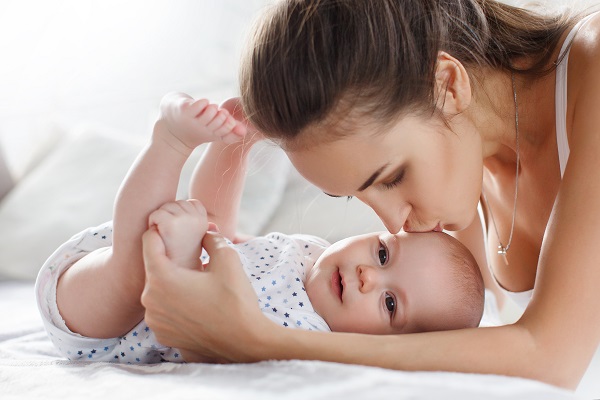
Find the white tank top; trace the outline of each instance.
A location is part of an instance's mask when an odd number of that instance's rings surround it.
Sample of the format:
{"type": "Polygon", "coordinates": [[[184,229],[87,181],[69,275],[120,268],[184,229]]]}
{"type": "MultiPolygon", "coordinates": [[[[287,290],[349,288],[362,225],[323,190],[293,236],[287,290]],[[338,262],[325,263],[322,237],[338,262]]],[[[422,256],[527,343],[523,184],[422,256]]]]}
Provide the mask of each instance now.
{"type": "MultiPolygon", "coordinates": [[[[561,179],[564,174],[570,151],[567,136],[566,120],[567,106],[567,75],[568,59],[570,51],[570,45],[574,37],[580,29],[595,13],[587,16],[577,23],[568,34],[563,44],[559,55],[559,59],[564,54],[562,60],[556,68],[555,103],[556,125],[556,129],[558,152],[561,175],[561,179]]],[[[521,292],[512,292],[505,289],[500,286],[501,290],[523,311],[527,306],[533,294],[533,289],[521,292]]]]}

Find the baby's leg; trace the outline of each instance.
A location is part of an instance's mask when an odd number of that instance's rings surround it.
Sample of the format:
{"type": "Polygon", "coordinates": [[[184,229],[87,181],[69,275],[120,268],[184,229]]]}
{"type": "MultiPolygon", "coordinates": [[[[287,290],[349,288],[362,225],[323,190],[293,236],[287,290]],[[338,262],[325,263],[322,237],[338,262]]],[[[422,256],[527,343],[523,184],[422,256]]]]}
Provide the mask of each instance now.
{"type": "Polygon", "coordinates": [[[216,140],[233,140],[245,134],[244,127],[233,119],[228,112],[205,100],[195,101],[188,96],[173,94],[165,97],[161,105],[161,114],[155,125],[151,141],[137,158],[126,177],[118,193],[113,214],[113,246],[92,252],[78,261],[61,276],[57,289],[57,302],[61,315],[71,330],[85,336],[101,338],[115,337],[126,333],[143,318],[144,311],[140,299],[145,280],[141,238],[148,226],[148,218],[151,213],[167,202],[174,201],[182,167],[194,148],[203,143],[216,140]]]}
{"type": "Polygon", "coordinates": [[[189,189],[190,197],[200,200],[206,207],[209,220],[218,226],[220,233],[231,240],[235,239],[238,222],[237,218],[239,211],[248,162],[248,156],[253,145],[263,138],[261,134],[248,123],[245,119],[239,99],[235,98],[228,100],[221,105],[222,109],[227,109],[236,120],[245,121],[247,133],[243,139],[232,145],[227,145],[222,142],[213,142],[203,154],[193,173],[189,189]]]}
{"type": "Polygon", "coordinates": [[[200,258],[202,250],[201,244],[208,227],[208,223],[206,210],[200,201],[194,199],[171,202],[165,204],[151,214],[149,218],[149,225],[154,225],[162,239],[165,247],[167,257],[177,265],[185,268],[196,269],[201,266],[200,258]]]}

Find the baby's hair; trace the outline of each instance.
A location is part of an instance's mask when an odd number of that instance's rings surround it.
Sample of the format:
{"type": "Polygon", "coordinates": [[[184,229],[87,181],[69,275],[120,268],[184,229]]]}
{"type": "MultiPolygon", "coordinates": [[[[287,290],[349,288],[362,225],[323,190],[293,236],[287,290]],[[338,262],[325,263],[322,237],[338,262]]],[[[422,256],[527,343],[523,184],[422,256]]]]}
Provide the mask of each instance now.
{"type": "Polygon", "coordinates": [[[474,327],[478,326],[483,315],[485,294],[484,293],[485,288],[479,265],[470,251],[461,242],[447,234],[442,234],[440,238],[449,255],[451,273],[455,279],[452,283],[455,289],[454,292],[457,300],[452,303],[457,305],[454,310],[453,320],[457,322],[457,328],[474,327]]]}
{"type": "Polygon", "coordinates": [[[438,51],[446,51],[466,66],[490,67],[539,77],[553,70],[552,55],[563,33],[574,24],[577,16],[567,13],[547,15],[489,0],[281,0],[271,7],[260,20],[242,59],[240,74],[240,89],[244,111],[252,123],[267,136],[289,149],[335,139],[362,129],[354,124],[367,119],[385,128],[407,112],[444,117],[436,107],[434,83],[438,51]],[[525,67],[515,65],[515,60],[529,60],[525,67]]]}

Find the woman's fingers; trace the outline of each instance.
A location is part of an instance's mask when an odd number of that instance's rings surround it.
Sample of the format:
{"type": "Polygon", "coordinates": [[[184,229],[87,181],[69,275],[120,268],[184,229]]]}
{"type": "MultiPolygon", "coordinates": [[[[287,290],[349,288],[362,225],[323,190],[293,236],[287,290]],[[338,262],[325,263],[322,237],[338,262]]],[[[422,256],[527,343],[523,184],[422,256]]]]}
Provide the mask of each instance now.
{"type": "Polygon", "coordinates": [[[227,243],[224,237],[220,234],[216,232],[212,232],[208,231],[205,235],[202,242],[202,246],[206,251],[210,257],[210,261],[206,268],[208,268],[212,265],[218,264],[220,268],[228,268],[233,267],[238,269],[243,273],[240,267],[240,261],[238,253],[229,245],[227,243]]]}
{"type": "Polygon", "coordinates": [[[249,349],[257,349],[261,347],[265,329],[272,329],[271,322],[260,311],[256,295],[243,269],[237,251],[228,245],[222,235],[212,232],[206,233],[203,244],[210,257],[210,267],[204,272],[185,269],[173,263],[165,254],[165,247],[155,228],[151,228],[143,236],[143,250],[146,273],[146,285],[142,295],[142,303],[146,309],[146,321],[160,342],[168,346],[186,350],[187,357],[190,361],[210,359],[212,361],[224,362],[228,360],[237,361],[250,361],[256,358],[249,349]]]}
{"type": "Polygon", "coordinates": [[[153,224],[142,236],[143,248],[143,252],[144,264],[148,273],[148,269],[154,269],[160,265],[159,260],[168,260],[164,243],[157,230],[153,224]]]}

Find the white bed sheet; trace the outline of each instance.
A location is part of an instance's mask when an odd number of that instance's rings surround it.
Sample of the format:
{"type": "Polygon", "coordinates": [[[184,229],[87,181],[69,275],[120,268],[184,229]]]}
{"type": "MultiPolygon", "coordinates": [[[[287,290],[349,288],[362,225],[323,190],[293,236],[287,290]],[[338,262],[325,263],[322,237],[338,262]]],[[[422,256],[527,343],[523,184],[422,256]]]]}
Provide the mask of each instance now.
{"type": "Polygon", "coordinates": [[[347,400],[376,398],[413,399],[545,399],[574,399],[583,398],[573,393],[534,381],[500,376],[435,372],[400,372],[376,368],[311,361],[271,361],[252,364],[222,365],[194,364],[163,364],[138,366],[102,363],[69,362],[59,356],[46,336],[34,302],[33,283],[3,282],[0,287],[0,398],[87,399],[128,398],[153,399],[158,398],[189,399],[343,399],[347,400]]]}

